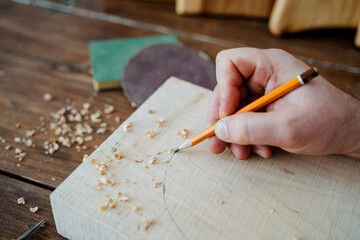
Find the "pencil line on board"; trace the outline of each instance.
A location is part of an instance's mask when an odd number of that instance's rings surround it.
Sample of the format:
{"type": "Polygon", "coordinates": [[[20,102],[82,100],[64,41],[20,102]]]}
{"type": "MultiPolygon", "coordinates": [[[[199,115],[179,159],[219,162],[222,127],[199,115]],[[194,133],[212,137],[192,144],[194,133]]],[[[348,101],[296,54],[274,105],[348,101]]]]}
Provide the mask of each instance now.
{"type": "Polygon", "coordinates": [[[166,209],[169,214],[172,221],[180,232],[184,238],[188,240],[188,238],[184,232],[182,230],[175,220],[173,216],[168,207],[166,200],[166,180],[167,172],[169,168],[172,159],[175,154],[175,152],[174,152],[169,160],[168,164],[165,171],[163,182],[163,198],[164,204],[166,209]]]}
{"type": "MultiPolygon", "coordinates": [[[[176,29],[152,23],[148,23],[109,14],[81,8],[70,5],[52,2],[47,0],[11,0],[14,2],[27,5],[31,5],[51,10],[75,15],[119,24],[130,27],[167,34],[174,34],[180,37],[196,40],[202,42],[219,45],[227,48],[242,47],[249,47],[249,45],[237,43],[215,37],[213,37],[203,34],[194,33],[178,29],[176,29]]],[[[358,67],[345,65],[297,55],[293,55],[296,57],[310,65],[315,64],[319,67],[327,68],[356,74],[360,74],[360,68],[358,67]]]]}

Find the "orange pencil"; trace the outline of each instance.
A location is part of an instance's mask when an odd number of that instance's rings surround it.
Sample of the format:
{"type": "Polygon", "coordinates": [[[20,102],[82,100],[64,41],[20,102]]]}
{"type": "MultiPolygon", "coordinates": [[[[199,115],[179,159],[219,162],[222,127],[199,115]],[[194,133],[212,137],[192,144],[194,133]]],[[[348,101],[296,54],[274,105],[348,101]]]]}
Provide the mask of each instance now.
{"type": "MultiPolygon", "coordinates": [[[[259,98],[253,102],[242,108],[234,113],[235,114],[246,112],[255,111],[267,105],[290,92],[299,87],[303,85],[318,75],[318,72],[316,68],[312,68],[294,78],[286,83],[273,90],[267,94],[259,98]]],[[[182,149],[188,148],[194,146],[215,134],[215,124],[192,137],[177,148],[174,153],[179,151],[182,149]]]]}

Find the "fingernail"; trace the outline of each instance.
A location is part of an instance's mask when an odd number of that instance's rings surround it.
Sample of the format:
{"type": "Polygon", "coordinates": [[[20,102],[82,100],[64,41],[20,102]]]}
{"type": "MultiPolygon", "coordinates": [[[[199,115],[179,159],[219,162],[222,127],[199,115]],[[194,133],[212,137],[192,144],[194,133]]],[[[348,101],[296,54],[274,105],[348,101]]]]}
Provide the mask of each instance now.
{"type": "Polygon", "coordinates": [[[222,140],[227,140],[229,139],[228,130],[227,132],[227,127],[226,123],[220,120],[216,125],[215,128],[215,132],[217,137],[222,140]]]}
{"type": "Polygon", "coordinates": [[[255,153],[260,156],[264,158],[267,158],[265,152],[262,150],[259,149],[255,150],[255,153]]]}

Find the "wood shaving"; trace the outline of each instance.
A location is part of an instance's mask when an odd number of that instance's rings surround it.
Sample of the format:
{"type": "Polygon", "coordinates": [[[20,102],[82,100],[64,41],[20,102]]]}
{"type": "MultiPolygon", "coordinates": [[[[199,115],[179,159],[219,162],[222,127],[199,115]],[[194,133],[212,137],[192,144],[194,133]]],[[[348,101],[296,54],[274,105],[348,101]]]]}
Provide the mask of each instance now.
{"type": "Polygon", "coordinates": [[[224,201],[219,199],[217,200],[216,200],[219,205],[225,204],[224,203],[224,201]]]}
{"type": "Polygon", "coordinates": [[[38,207],[37,206],[32,208],[30,206],[30,210],[32,213],[36,213],[38,211],[38,207]]]}
{"type": "Polygon", "coordinates": [[[25,205],[25,199],[22,197],[17,199],[17,204],[20,204],[25,205]]]}
{"type": "Polygon", "coordinates": [[[187,138],[189,134],[189,130],[185,129],[181,130],[183,131],[176,131],[176,135],[178,135],[185,139],[187,138]]]}
{"type": "Polygon", "coordinates": [[[157,162],[157,158],[156,157],[152,157],[150,161],[148,162],[151,164],[156,164],[157,162]]]}
{"type": "Polygon", "coordinates": [[[83,109],[85,110],[89,110],[91,106],[90,103],[85,102],[83,105],[83,109]]]}
{"type": "Polygon", "coordinates": [[[99,162],[101,163],[97,164],[96,168],[98,171],[100,175],[104,175],[106,172],[108,168],[108,164],[103,162],[99,162]]]}
{"type": "Polygon", "coordinates": [[[125,202],[129,201],[129,197],[127,195],[121,194],[121,196],[119,196],[119,201],[124,202],[125,202]]]}
{"type": "Polygon", "coordinates": [[[104,107],[104,113],[107,114],[114,112],[115,108],[111,105],[105,104],[104,107]]]}
{"type": "Polygon", "coordinates": [[[150,219],[146,219],[148,220],[145,220],[142,222],[138,224],[138,230],[140,230],[147,231],[150,227],[150,226],[154,224],[154,221],[150,219]]]}
{"type": "Polygon", "coordinates": [[[90,120],[94,123],[100,123],[103,121],[100,119],[101,113],[99,112],[97,112],[90,115],[90,120]]]}
{"type": "Polygon", "coordinates": [[[106,185],[107,185],[113,186],[115,184],[114,180],[110,178],[111,179],[106,179],[105,177],[101,177],[99,180],[100,182],[106,185]]]}
{"type": "Polygon", "coordinates": [[[166,121],[164,120],[160,118],[160,119],[155,121],[155,123],[156,123],[158,127],[162,127],[164,122],[166,121]]]}
{"type": "Polygon", "coordinates": [[[83,157],[82,161],[84,161],[82,162],[86,161],[89,156],[88,154],[84,154],[83,157]]]}
{"type": "Polygon", "coordinates": [[[137,156],[136,156],[134,160],[136,163],[140,163],[144,161],[143,160],[137,156]]]}
{"type": "Polygon", "coordinates": [[[116,205],[115,201],[111,198],[108,199],[108,204],[109,208],[115,208],[116,206],[116,205]]]}
{"type": "Polygon", "coordinates": [[[154,184],[154,188],[159,188],[161,186],[162,182],[158,182],[154,184]]]}
{"type": "Polygon", "coordinates": [[[156,136],[157,132],[154,130],[150,130],[152,131],[146,131],[146,133],[148,137],[148,138],[152,139],[156,136]]]}
{"type": "Polygon", "coordinates": [[[93,137],[91,136],[86,136],[84,139],[85,142],[88,142],[93,140],[93,137]]]}
{"type": "Polygon", "coordinates": [[[138,206],[134,205],[133,204],[133,209],[134,213],[137,213],[135,214],[139,213],[140,209],[138,206]]]}
{"type": "Polygon", "coordinates": [[[127,132],[128,133],[132,124],[131,123],[128,123],[124,124],[123,128],[124,132],[127,132]]]}
{"type": "Polygon", "coordinates": [[[96,133],[99,134],[104,134],[106,132],[106,128],[100,128],[98,129],[97,129],[96,133]]]}
{"type": "Polygon", "coordinates": [[[25,146],[28,147],[32,147],[33,143],[31,139],[27,139],[25,142],[25,146]]]}
{"type": "Polygon", "coordinates": [[[121,120],[119,116],[117,116],[114,118],[116,123],[120,123],[121,120]]]}
{"type": "Polygon", "coordinates": [[[79,144],[80,145],[84,143],[84,139],[81,137],[79,136],[75,138],[75,142],[79,144]]]}
{"type": "Polygon", "coordinates": [[[49,93],[47,93],[43,95],[43,98],[44,100],[50,102],[48,101],[52,101],[52,99],[53,99],[51,94],[49,93]]]}

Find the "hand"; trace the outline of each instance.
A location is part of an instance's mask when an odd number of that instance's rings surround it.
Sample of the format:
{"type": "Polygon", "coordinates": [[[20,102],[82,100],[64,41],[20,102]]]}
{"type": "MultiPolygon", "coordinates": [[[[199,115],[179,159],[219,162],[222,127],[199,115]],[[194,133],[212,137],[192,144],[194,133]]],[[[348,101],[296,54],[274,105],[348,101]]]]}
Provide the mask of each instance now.
{"type": "Polygon", "coordinates": [[[217,84],[208,108],[207,125],[209,126],[217,122],[214,136],[210,138],[210,150],[217,154],[223,152],[228,146],[238,159],[246,159],[252,151],[265,158],[271,157],[272,151],[271,146],[276,146],[293,153],[314,155],[331,154],[344,154],[355,157],[360,157],[360,101],[341,91],[329,83],[320,75],[307,83],[267,106],[264,112],[256,112],[242,113],[230,116],[239,108],[265,94],[309,69],[307,65],[290,54],[284,51],[275,49],[263,50],[251,48],[239,48],[222,51],[217,55],[216,66],[217,84]]]}

